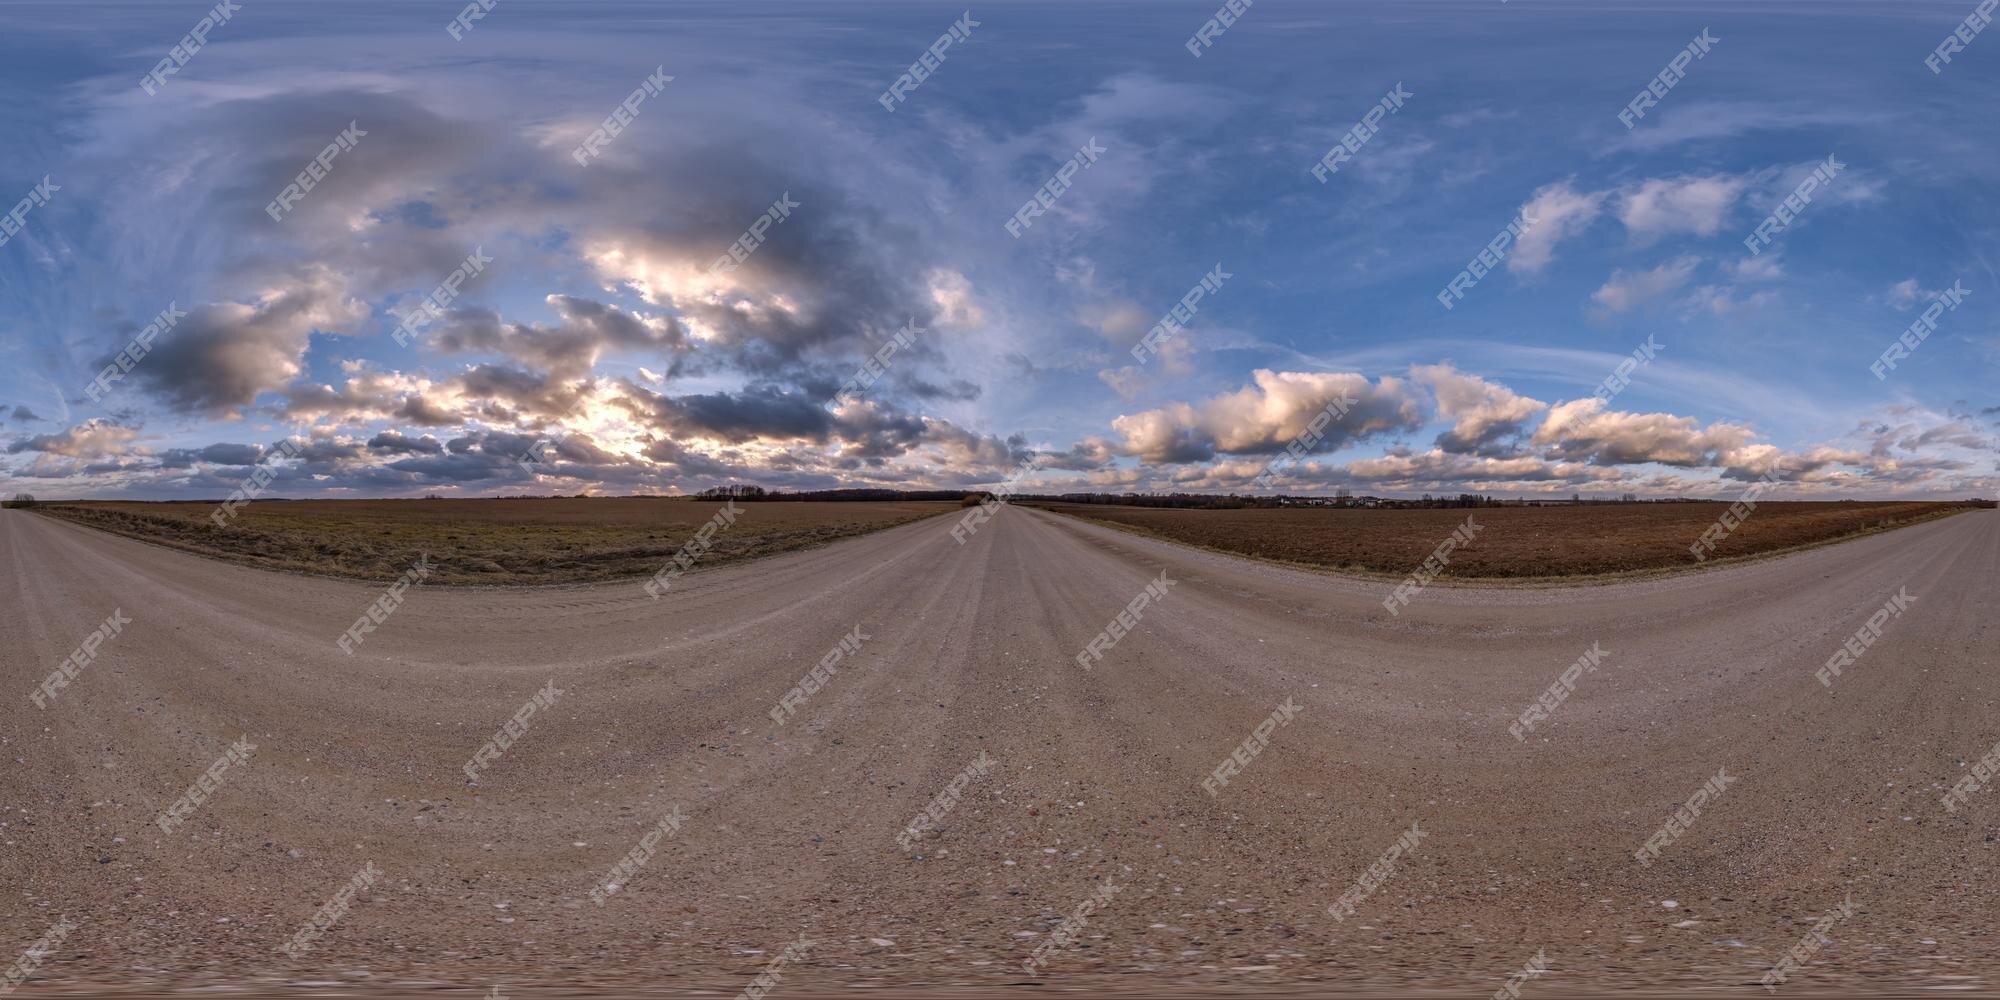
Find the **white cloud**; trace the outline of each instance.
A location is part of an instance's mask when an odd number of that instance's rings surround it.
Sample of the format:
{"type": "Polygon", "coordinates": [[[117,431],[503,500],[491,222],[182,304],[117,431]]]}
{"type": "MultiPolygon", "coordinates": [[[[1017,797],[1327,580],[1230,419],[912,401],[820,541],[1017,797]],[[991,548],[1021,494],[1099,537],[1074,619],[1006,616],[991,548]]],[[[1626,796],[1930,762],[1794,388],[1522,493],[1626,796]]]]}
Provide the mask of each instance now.
{"type": "Polygon", "coordinates": [[[1154,319],[1136,303],[1124,298],[1086,305],[1077,315],[1077,319],[1084,324],[1095,329],[1113,346],[1126,350],[1136,344],[1141,334],[1150,328],[1154,319]]]}
{"type": "MultiPolygon", "coordinates": [[[[1802,219],[1809,220],[1823,207],[1864,204],[1882,200],[1886,189],[1886,181],[1871,176],[1853,161],[1841,159],[1842,169],[1811,193],[1811,207],[1800,213],[1802,219]]],[[[1759,214],[1771,211],[1795,193],[1802,183],[1825,165],[1826,157],[1790,165],[1765,169],[1755,175],[1756,185],[1747,192],[1746,203],[1759,214]]]]}
{"type": "Polygon", "coordinates": [[[143,448],[134,449],[133,443],[138,435],[138,430],[101,418],[93,418],[59,432],[20,439],[10,444],[7,453],[35,452],[75,459],[96,458],[146,452],[143,448]]]}
{"type": "Polygon", "coordinates": [[[1520,395],[1504,385],[1475,376],[1461,373],[1448,364],[1413,367],[1413,379],[1431,388],[1438,400],[1439,416],[1454,422],[1452,428],[1439,436],[1438,446],[1451,453],[1476,451],[1515,430],[1524,420],[1548,408],[1547,403],[1520,395]]]}
{"type": "Polygon", "coordinates": [[[1592,295],[1592,300],[1611,313],[1618,313],[1673,293],[1686,285],[1702,260],[1697,256],[1685,255],[1646,271],[1628,272],[1622,269],[1614,270],[1608,281],[1592,295]]]}
{"type": "Polygon", "coordinates": [[[1129,365],[1113,369],[1104,369],[1097,372],[1097,377],[1124,400],[1130,402],[1143,390],[1147,382],[1145,371],[1137,366],[1129,365]]]}
{"type": "Polygon", "coordinates": [[[1649,240],[1663,235],[1681,233],[1708,236],[1717,233],[1750,183],[1749,178],[1726,175],[1648,179],[1619,189],[1590,192],[1578,191],[1568,180],[1540,188],[1521,208],[1521,217],[1535,221],[1519,239],[1508,260],[1509,271],[1519,274],[1540,274],[1553,260],[1556,247],[1563,241],[1583,232],[1604,210],[1607,203],[1614,201],[1618,220],[1636,237],[1649,240]]]}
{"type": "Polygon", "coordinates": [[[1324,429],[1324,438],[1314,450],[1332,450],[1350,441],[1393,430],[1411,430],[1423,424],[1417,394],[1406,380],[1386,376],[1371,385],[1366,376],[1353,373],[1279,372],[1261,368],[1254,373],[1255,384],[1193,405],[1182,403],[1115,419],[1112,426],[1123,438],[1123,451],[1150,462],[1182,462],[1206,460],[1218,452],[1234,454],[1271,454],[1279,451],[1335,400],[1345,398],[1353,402],[1346,412],[1324,429]]]}
{"type": "Polygon", "coordinates": [[[1540,274],[1553,259],[1556,246],[1563,240],[1582,232],[1601,213],[1606,192],[1585,193],[1577,191],[1566,181],[1540,188],[1521,208],[1520,217],[1533,222],[1520,236],[1507,261],[1508,270],[1518,274],[1540,274]]]}
{"type": "Polygon", "coordinates": [[[962,273],[945,268],[933,268],[926,274],[930,294],[936,310],[933,322],[941,326],[964,329],[975,328],[984,324],[986,319],[984,312],[979,305],[970,282],[962,273]]]}
{"type": "Polygon", "coordinates": [[[1781,255],[1776,252],[1767,252],[1761,255],[1741,258],[1726,265],[1726,270],[1740,281],[1765,280],[1776,280],[1784,275],[1781,255]]]}
{"type": "Polygon", "coordinates": [[[1942,295],[1943,291],[1921,288],[1916,278],[1912,277],[1896,283],[1887,292],[1887,302],[1893,308],[1899,311],[1906,311],[1921,302],[1927,302],[1942,295]]]}
{"type": "Polygon", "coordinates": [[[1533,437],[1534,444],[1545,446],[1552,457],[1611,466],[1647,462],[1686,467],[1742,465],[1755,434],[1748,426],[1716,422],[1703,429],[1695,418],[1662,413],[1647,414],[1607,410],[1605,401],[1594,396],[1555,405],[1533,437]]]}
{"type": "Polygon", "coordinates": [[[1449,483],[1544,482],[1577,475],[1580,470],[1575,467],[1559,468],[1533,456],[1501,457],[1475,457],[1435,448],[1421,453],[1390,453],[1377,458],[1357,460],[1346,465],[1346,471],[1357,480],[1416,488],[1449,483]]]}
{"type": "Polygon", "coordinates": [[[1715,235],[1750,182],[1746,178],[1724,175],[1650,179],[1620,193],[1619,219],[1636,236],[1649,237],[1672,233],[1691,233],[1703,236],[1715,235]]]}

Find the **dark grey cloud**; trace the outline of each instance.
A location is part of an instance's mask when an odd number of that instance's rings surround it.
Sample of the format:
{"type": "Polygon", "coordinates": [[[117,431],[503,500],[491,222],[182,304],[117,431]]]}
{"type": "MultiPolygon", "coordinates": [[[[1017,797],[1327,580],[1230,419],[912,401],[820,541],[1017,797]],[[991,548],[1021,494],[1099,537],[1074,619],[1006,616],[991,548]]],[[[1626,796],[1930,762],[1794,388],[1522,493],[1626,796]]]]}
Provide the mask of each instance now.
{"type": "Polygon", "coordinates": [[[823,443],[829,438],[834,422],[829,412],[813,400],[775,385],[758,385],[736,393],[727,392],[666,396],[635,389],[635,398],[628,408],[659,430],[674,436],[705,436],[736,444],[756,439],[784,439],[823,443]]]}
{"type": "Polygon", "coordinates": [[[606,350],[641,350],[663,353],[672,359],[666,366],[670,375],[677,373],[688,346],[686,331],[679,321],[668,317],[643,318],[629,311],[591,299],[555,294],[547,299],[561,320],[556,324],[503,323],[498,313],[486,308],[468,308],[450,311],[432,340],[440,350],[452,352],[487,352],[571,378],[587,375],[606,350]]]}
{"type": "Polygon", "coordinates": [[[541,424],[561,419],[578,411],[587,396],[590,382],[568,382],[556,375],[539,373],[503,365],[481,364],[450,380],[450,386],[466,397],[470,413],[460,416],[475,416],[497,423],[523,422],[541,424]]]}
{"type": "Polygon", "coordinates": [[[459,422],[459,416],[433,403],[423,394],[414,394],[405,398],[393,415],[399,420],[425,427],[443,427],[455,425],[459,422]]]}
{"type": "Polygon", "coordinates": [[[1115,449],[1107,442],[1099,438],[1090,438],[1062,451],[1041,453],[1037,459],[1037,467],[1055,470],[1085,472],[1094,472],[1110,467],[1115,457],[1115,449]]]}
{"type": "Polygon", "coordinates": [[[368,448],[377,452],[393,454],[441,454],[444,448],[442,443],[430,435],[412,438],[396,430],[385,430],[372,437],[367,444],[368,448]]]}
{"type": "MultiPolygon", "coordinates": [[[[460,483],[491,482],[533,484],[538,475],[571,476],[598,481],[618,478],[619,467],[632,465],[630,460],[602,449],[586,435],[573,433],[557,437],[507,431],[479,430],[452,438],[436,448],[408,448],[411,457],[391,461],[381,466],[414,481],[428,483],[460,483]]],[[[402,438],[400,444],[407,445],[410,439],[402,438]]]]}
{"type": "Polygon", "coordinates": [[[246,466],[256,464],[266,452],[262,447],[254,444],[217,443],[196,449],[170,449],[160,453],[159,464],[161,468],[174,469],[192,467],[196,462],[227,466],[246,466]]]}
{"type": "MultiPolygon", "coordinates": [[[[1004,443],[889,406],[833,405],[839,387],[891,332],[909,322],[929,332],[943,316],[932,287],[942,258],[928,242],[934,214],[910,202],[907,188],[885,198],[878,148],[827,120],[796,121],[790,110],[692,103],[629,133],[584,175],[561,145],[504,118],[453,114],[416,91],[317,87],[178,106],[126,136],[133,149],[167,150],[169,135],[200,135],[199,145],[174,154],[176,213],[204,243],[183,248],[203,260],[210,287],[129,378],[171,412],[222,419],[263,402],[266,414],[316,430],[311,459],[286,463],[287,475],[320,469],[329,485],[407,486],[420,481],[521,481],[500,438],[459,443],[489,427],[550,434],[558,444],[543,472],[595,468],[608,480],[681,473],[706,476],[749,471],[729,445],[779,441],[834,446],[776,471],[803,483],[837,460],[875,469],[924,447],[982,461],[1010,452],[1004,443]],[[495,261],[403,355],[373,356],[330,386],[305,376],[356,355],[344,346],[381,334],[478,246],[495,261]],[[640,461],[561,431],[591,401],[624,405],[650,429],[640,461]],[[366,133],[281,223],[262,210],[320,148],[350,125],[366,133]],[[742,387],[665,395],[596,377],[599,362],[616,353],[671,380],[694,375],[742,387]],[[703,274],[767,208],[787,197],[796,204],[737,269],[686,286],[680,277],[703,274]],[[501,314],[486,290],[538,291],[498,280],[509,267],[552,276],[547,316],[501,314]],[[645,301],[636,306],[578,293],[580,288],[618,286],[645,301]],[[471,368],[438,372],[437,359],[470,354],[471,368]],[[359,432],[352,440],[324,436],[340,426],[359,432]]],[[[939,370],[938,336],[919,336],[870,394],[886,400],[964,402],[982,398],[981,382],[939,370]]],[[[197,466],[220,464],[222,445],[163,452],[152,467],[200,475],[197,466]]]]}
{"type": "Polygon", "coordinates": [[[409,287],[427,292],[473,250],[478,234],[463,231],[479,203],[507,192],[509,165],[553,158],[553,151],[539,151],[509,130],[431,110],[415,97],[382,89],[331,88],[280,92],[201,105],[180,118],[161,117],[159,141],[134,143],[139,148],[154,149],[175,168],[209,180],[207,198],[213,226],[228,238],[227,269],[237,275],[264,276],[271,261],[311,259],[336,269],[368,295],[409,287]],[[265,210],[312,158],[351,125],[365,133],[335,159],[327,175],[278,222],[265,210]],[[353,221],[364,216],[372,223],[366,234],[357,234],[353,221]],[[191,135],[201,136],[199,144],[180,141],[191,135]]]}
{"type": "MultiPolygon", "coordinates": [[[[255,303],[222,302],[199,305],[157,342],[130,375],[173,411],[217,417],[250,404],[260,393],[280,389],[300,373],[311,332],[345,332],[366,316],[366,308],[346,295],[345,281],[323,267],[301,269],[275,291],[255,303]]],[[[109,364],[109,354],[97,363],[109,364]]]]}
{"type": "Polygon", "coordinates": [[[400,460],[388,463],[385,468],[410,474],[418,480],[436,482],[479,482],[492,480],[527,481],[532,477],[516,457],[479,453],[453,453],[400,460]]]}
{"type": "Polygon", "coordinates": [[[328,437],[315,437],[306,439],[293,438],[273,443],[267,451],[267,455],[282,448],[290,452],[288,462],[272,462],[274,468],[287,468],[295,471],[319,472],[342,471],[349,463],[364,456],[364,445],[357,440],[328,437]]]}
{"type": "Polygon", "coordinates": [[[983,387],[967,379],[953,379],[943,383],[934,383],[917,376],[911,376],[901,380],[899,384],[915,398],[923,400],[933,400],[967,402],[979,399],[983,393],[983,387]]]}
{"type": "Polygon", "coordinates": [[[683,475],[694,477],[718,477],[741,476],[746,479],[754,478],[755,471],[744,466],[725,463],[707,455],[691,451],[672,439],[663,437],[652,440],[643,450],[644,456],[655,462],[670,466],[683,475]]]}
{"type": "MultiPolygon", "coordinates": [[[[906,322],[928,331],[939,315],[928,277],[938,260],[922,232],[857,193],[872,179],[845,173],[858,165],[834,162],[854,138],[795,123],[774,133],[759,122],[713,119],[669,145],[592,167],[592,220],[578,227],[581,241],[617,254],[603,269],[608,280],[631,280],[661,306],[713,333],[706,347],[731,367],[762,378],[796,377],[818,360],[858,361],[906,322]],[[739,266],[686,287],[657,280],[659,272],[705,275],[754,221],[787,197],[796,204],[739,266]]],[[[907,348],[906,360],[938,357],[933,340],[921,337],[907,348]]]]}
{"type": "Polygon", "coordinates": [[[921,417],[901,412],[882,404],[863,404],[846,407],[838,421],[838,432],[844,443],[841,454],[844,458],[880,460],[898,457],[907,453],[926,441],[932,433],[932,426],[921,417]]]}
{"type": "Polygon", "coordinates": [[[1984,450],[1993,447],[1994,439],[1970,419],[1954,421],[1906,436],[1897,442],[1898,447],[1908,451],[1917,451],[1932,445],[1952,445],[1979,450],[1984,450]]]}

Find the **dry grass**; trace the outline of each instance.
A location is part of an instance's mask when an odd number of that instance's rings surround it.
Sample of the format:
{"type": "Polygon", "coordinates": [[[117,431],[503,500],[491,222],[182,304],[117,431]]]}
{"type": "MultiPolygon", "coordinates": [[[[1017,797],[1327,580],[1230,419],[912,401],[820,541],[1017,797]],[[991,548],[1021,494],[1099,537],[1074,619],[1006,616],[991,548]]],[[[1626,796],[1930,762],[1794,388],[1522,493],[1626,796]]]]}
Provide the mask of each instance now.
{"type": "MultiPolygon", "coordinates": [[[[1052,503],[1035,503],[1044,509],[1109,523],[1176,541],[1250,556],[1356,572],[1402,575],[1416,568],[1470,514],[1481,529],[1474,544],[1453,553],[1444,575],[1457,578],[1526,579],[1642,572],[1695,566],[1689,548],[1729,505],[1716,502],[1533,508],[1375,510],[1294,508],[1205,510],[1052,503]]],[[[1755,555],[1821,543],[1970,509],[1960,503],[1764,502],[1718,548],[1709,560],[1755,555]]]]}
{"type": "MultiPolygon", "coordinates": [[[[157,503],[94,501],[39,505],[40,512],[101,529],[197,553],[268,568],[378,580],[394,579],[426,551],[434,568],[428,582],[451,584],[547,584],[651,575],[724,505],[718,501],[636,498],[349,500],[258,502],[239,508],[239,518],[222,529],[209,520],[216,503],[157,503]]],[[[883,528],[955,509],[950,502],[744,502],[734,525],[718,533],[701,566],[796,549],[883,528]]]]}

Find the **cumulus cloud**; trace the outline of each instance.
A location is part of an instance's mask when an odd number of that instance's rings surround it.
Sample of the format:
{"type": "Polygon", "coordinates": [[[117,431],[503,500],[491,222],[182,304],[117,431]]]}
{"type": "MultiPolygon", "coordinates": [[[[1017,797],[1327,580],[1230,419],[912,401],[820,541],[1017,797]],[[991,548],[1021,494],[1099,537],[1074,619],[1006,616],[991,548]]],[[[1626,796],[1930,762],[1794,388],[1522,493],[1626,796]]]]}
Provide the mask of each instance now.
{"type": "Polygon", "coordinates": [[[399,418],[430,426],[442,426],[459,420],[457,414],[439,411],[431,414],[434,419],[424,419],[426,404],[410,405],[410,400],[421,400],[423,391],[431,385],[429,379],[397,373],[375,371],[356,366],[350,369],[349,376],[340,387],[319,383],[295,382],[284,390],[274,409],[275,413],[286,420],[311,423],[324,422],[335,424],[399,418]]]}
{"type": "Polygon", "coordinates": [[[1554,405],[1531,440],[1555,457],[1607,466],[1650,462],[1683,467],[1707,467],[1732,464],[1739,458],[1739,452],[1753,441],[1754,432],[1746,426],[1718,422],[1702,428],[1696,419],[1661,413],[1647,414],[1608,410],[1605,401],[1594,396],[1554,405]]]}
{"type": "Polygon", "coordinates": [[[310,335],[315,331],[348,333],[369,314],[366,305],[348,295],[345,280],[323,266],[305,269],[247,302],[218,302],[197,306],[167,335],[161,338],[131,375],[175,411],[216,417],[252,403],[260,393],[279,389],[300,374],[310,335]]]}
{"type": "Polygon", "coordinates": [[[561,320],[557,324],[502,323],[496,311],[482,308],[464,308],[450,313],[433,338],[441,350],[453,352],[490,352],[570,378],[581,377],[594,369],[601,355],[610,350],[644,350],[673,356],[685,352],[689,346],[684,326],[671,317],[640,314],[595,300],[566,295],[548,295],[545,300],[561,320]]]}
{"type": "Polygon", "coordinates": [[[1415,380],[1431,389],[1437,399],[1439,416],[1454,423],[1436,439],[1438,447],[1448,453],[1467,453],[1487,450],[1501,439],[1520,431],[1524,421],[1548,408],[1547,403],[1520,395],[1504,385],[1475,376],[1461,373],[1448,364],[1416,367],[1411,371],[1415,380]]]}
{"type": "Polygon", "coordinates": [[[597,393],[598,383],[591,379],[572,380],[557,374],[536,372],[501,364],[480,364],[445,382],[443,395],[456,398],[461,408],[461,420],[475,418],[491,423],[541,426],[582,413],[597,393]]]}
{"type": "MultiPolygon", "coordinates": [[[[1063,202],[1072,231],[1110,220],[1107,209],[1136,206],[1171,161],[1190,114],[1217,121],[1238,98],[1204,87],[1122,75],[1062,106],[1046,124],[936,124],[912,147],[784,91],[783,73],[731,78],[731,93],[687,92],[580,175],[566,153],[593,124],[567,91],[538,103],[534,86],[472,77],[495,101],[470,101],[432,79],[297,73],[286,64],[219,85],[193,84],[139,118],[115,101],[81,117],[78,188],[102,192],[96,254],[151,297],[170,273],[169,293],[197,303],[131,378],[177,416],[275,418],[299,434],[305,457],[282,464],[281,488],[389,492],[463,484],[487,491],[554,483],[639,490],[689,488],[732,477],[776,486],[941,485],[997,481],[1032,459],[1040,482],[1064,472],[1097,488],[1240,488],[1336,397],[1356,401],[1316,447],[1323,452],[1431,427],[1436,442],[1336,466],[1318,460],[1285,467],[1297,483],[1373,483],[1394,489],[1509,483],[1561,486],[1627,475],[1620,464],[1658,461],[1733,477],[1773,474],[1833,484],[1852,474],[1910,483],[1960,465],[1982,436],[1934,417],[1887,418],[1873,437],[1791,452],[1756,441],[1746,428],[1665,414],[1614,413],[1592,400],[1553,406],[1447,364],[1412,367],[1407,379],[1318,372],[1227,372],[1226,391],[1121,416],[1069,448],[1034,446],[1013,427],[1065,428],[1061,398],[1046,417],[987,383],[1017,373],[1050,395],[1103,401],[1092,374],[1126,401],[1227,370],[1196,368],[1217,356],[1214,338],[1176,338],[1144,366],[1122,356],[1158,315],[1111,276],[1122,263],[1041,229],[1031,273],[964,235],[991,226],[977,195],[1046,171],[1049,152],[1099,133],[1121,142],[1063,202]],[[362,339],[434,286],[477,245],[496,261],[411,348],[362,339]],[[314,152],[353,119],[370,134],[281,226],[260,210],[314,152]],[[835,399],[840,383],[904,322],[927,330],[863,399],[835,399]],[[739,268],[709,267],[782,192],[798,204],[739,268]],[[541,437],[556,441],[550,462],[529,469],[516,458],[541,437]]],[[[1539,188],[1520,208],[1532,225],[1507,261],[1518,277],[1544,274],[1562,245],[1610,214],[1638,241],[1720,233],[1744,203],[1784,196],[1805,166],[1746,175],[1703,174],[1539,188]]],[[[268,446],[207,439],[175,420],[175,447],[157,453],[139,444],[140,409],[9,443],[10,473],[215,488],[217,469],[268,459],[268,446]]],[[[1649,270],[1617,271],[1592,298],[1612,313],[1684,293],[1697,259],[1685,256],[1649,270]]],[[[1723,314],[1772,300],[1776,292],[1738,286],[1782,277],[1776,253],[1733,263],[1683,301],[1723,314]]],[[[1881,188],[1848,172],[1828,200],[1867,199],[1881,188]]],[[[1910,281],[1888,293],[1904,309],[1923,291],[1910,281]]],[[[1433,148],[1416,138],[1388,158],[1433,148]]]]}
{"type": "Polygon", "coordinates": [[[441,454],[445,446],[436,438],[429,435],[412,438],[396,430],[385,430],[377,434],[368,441],[367,447],[373,451],[390,454],[441,454]]]}
{"type": "Polygon", "coordinates": [[[1764,441],[1748,426],[1672,414],[1614,411],[1596,396],[1550,405],[1446,364],[1412,367],[1409,382],[1387,377],[1373,384],[1361,375],[1259,372],[1256,384],[1195,404],[1174,404],[1113,420],[1116,443],[1093,437],[1065,452],[1042,454],[1039,467],[1084,472],[1088,488],[1109,489],[1152,483],[1154,489],[1231,490],[1247,488],[1266,468],[1264,456],[1283,447],[1330,398],[1343,394],[1367,399],[1348,419],[1333,425],[1316,451],[1327,452],[1372,435],[1412,429],[1434,420],[1447,425],[1428,451],[1395,444],[1379,455],[1336,465],[1310,460],[1281,464],[1273,489],[1304,493],[1360,485],[1396,492],[1453,489],[1486,492],[1643,491],[1655,495],[1714,495],[1721,483],[1771,477],[1828,493],[1890,483],[1939,488],[1971,467],[1966,460],[1939,454],[1939,449],[2000,449],[1971,410],[1949,417],[1905,407],[1899,420],[1867,427],[1875,451],[1831,442],[1791,452],[1764,441]],[[1707,477],[1669,476],[1636,468],[1654,464],[1704,472],[1707,477]],[[1135,457],[1150,467],[1143,472],[1114,465],[1120,457],[1135,457]]]}
{"type": "MultiPolygon", "coordinates": [[[[893,219],[885,208],[835,185],[835,171],[822,172],[817,183],[801,183],[797,171],[774,163],[770,135],[748,135],[741,123],[719,123],[709,137],[652,153],[644,162],[608,163],[602,183],[622,198],[618,217],[594,220],[580,242],[584,258],[609,286],[627,289],[676,317],[705,348],[734,367],[764,378],[799,378],[815,360],[852,358],[873,350],[880,337],[909,323],[926,330],[973,328],[984,321],[984,309],[969,279],[928,259],[915,231],[893,219]],[[732,269],[709,271],[714,261],[782,192],[798,203],[746,260],[732,269]]],[[[935,336],[919,338],[908,351],[916,357],[936,356],[935,336]]],[[[828,138],[819,158],[851,141],[828,138]]]]}
{"type": "Polygon", "coordinates": [[[70,458],[93,458],[122,455],[128,452],[139,433],[138,429],[122,425],[103,418],[93,418],[61,431],[19,439],[7,445],[7,453],[38,452],[70,458]]]}
{"type": "Polygon", "coordinates": [[[1088,472],[1101,470],[1110,466],[1117,456],[1117,448],[1104,438],[1092,436],[1061,452],[1045,452],[1039,456],[1037,464],[1041,468],[1088,472]]]}
{"type": "MultiPolygon", "coordinates": [[[[533,481],[535,473],[521,458],[540,440],[540,436],[502,431],[478,430],[450,439],[439,452],[418,452],[383,464],[383,468],[401,474],[412,483],[461,483],[493,480],[524,483],[533,481]]],[[[577,448],[583,442],[576,442],[570,447],[577,448]]]]}
{"type": "Polygon", "coordinates": [[[750,388],[743,391],[667,396],[648,393],[653,426],[678,436],[698,436],[737,444],[752,439],[826,441],[833,424],[832,415],[815,401],[771,385],[750,388]]]}
{"type": "Polygon", "coordinates": [[[1837,466],[1861,466],[1870,464],[1869,457],[1858,451],[1821,446],[1798,453],[1787,453],[1769,444],[1756,444],[1741,448],[1730,454],[1723,470],[1724,478],[1747,481],[1769,477],[1780,481],[1805,482],[1820,478],[1822,473],[1837,466]]]}
{"type": "Polygon", "coordinates": [[[1572,478],[1579,470],[1573,467],[1559,467],[1535,456],[1481,457],[1434,448],[1423,452],[1393,450],[1378,458],[1357,460],[1347,464],[1345,470],[1354,480],[1382,484],[1405,484],[1415,488],[1440,487],[1452,484],[1541,483],[1572,478]]]}
{"type": "MultiPolygon", "coordinates": [[[[482,449],[442,453],[396,429],[494,427],[514,432],[627,421],[635,452],[666,435],[751,450],[745,471],[779,460],[780,442],[834,446],[841,462],[878,463],[921,446],[936,454],[970,454],[954,425],[889,408],[829,416],[835,391],[887,334],[909,322],[926,331],[870,394],[954,405],[980,399],[984,379],[945,366],[939,345],[952,335],[982,331],[993,309],[970,271],[937,250],[931,210],[912,200],[915,166],[886,165],[878,142],[787,100],[694,102],[678,109],[673,126],[632,132],[578,184],[563,120],[517,124],[435,110],[419,88],[303,88],[276,77],[224,97],[173,105],[141,134],[183,131],[205,137],[195,162],[152,171],[221,250],[209,264],[228,296],[194,308],[133,375],[173,410],[208,417],[232,417],[256,401],[292,423],[363,428],[371,458],[459,459],[458,466],[404,464],[400,472],[473,474],[482,449]],[[386,372],[349,367],[345,379],[306,381],[311,349],[339,342],[313,334],[358,334],[375,307],[390,315],[432,287],[477,245],[497,262],[466,286],[463,298],[386,372]],[[352,117],[369,135],[279,228],[261,213],[262,202],[352,117]],[[514,315],[481,301],[539,270],[564,290],[543,297],[551,316],[514,315]],[[740,267],[711,273],[709,267],[782,194],[794,207],[740,267]],[[628,386],[601,373],[605,358],[625,354],[642,377],[628,386]],[[427,367],[439,355],[470,355],[471,368],[427,367]],[[682,394],[652,392],[698,376],[704,391],[682,394]],[[569,276],[598,280],[607,295],[578,294],[569,276]],[[816,164],[802,183],[799,162],[816,164]]],[[[399,480],[354,470],[347,481],[389,485],[399,480]]],[[[683,444],[674,459],[713,472],[683,444]]]]}
{"type": "Polygon", "coordinates": [[[1122,438],[1122,450],[1149,462],[1180,462],[1204,460],[1219,452],[1233,454],[1272,454],[1282,449],[1335,400],[1351,400],[1348,410],[1329,424],[1314,451],[1326,451],[1383,432],[1414,430],[1424,422],[1418,396],[1409,382],[1388,375],[1371,384],[1365,375],[1349,373],[1278,372],[1261,368],[1254,373],[1254,385],[1192,405],[1181,403],[1115,419],[1112,427],[1122,438]]]}
{"type": "Polygon", "coordinates": [[[169,449],[161,452],[158,460],[161,468],[188,468],[198,463],[228,466],[246,466],[256,464],[264,454],[264,450],[260,445],[218,443],[195,449],[169,449]]]}

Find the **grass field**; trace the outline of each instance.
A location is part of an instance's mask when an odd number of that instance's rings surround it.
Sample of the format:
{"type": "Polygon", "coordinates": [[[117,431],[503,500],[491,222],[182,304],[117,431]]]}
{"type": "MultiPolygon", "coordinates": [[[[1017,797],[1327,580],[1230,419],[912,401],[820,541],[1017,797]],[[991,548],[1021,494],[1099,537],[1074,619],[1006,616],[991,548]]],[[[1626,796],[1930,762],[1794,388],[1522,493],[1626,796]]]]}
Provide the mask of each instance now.
{"type": "MultiPolygon", "coordinates": [[[[1688,549],[1730,505],[1721,502],[1525,508],[1374,510],[1314,508],[1178,509],[1035,502],[1040,508],[1132,529],[1178,542],[1257,557],[1342,570],[1400,575],[1413,571],[1470,514],[1479,527],[1474,544],[1453,552],[1443,576],[1467,579],[1520,579],[1627,573],[1688,567],[1697,562],[1688,549]]],[[[1963,503],[1764,502],[1709,555],[1709,560],[1755,555],[1830,541],[1970,509],[1963,503]]]]}
{"type": "MultiPolygon", "coordinates": [[[[199,553],[263,567],[380,580],[394,579],[426,552],[433,568],[428,583],[535,584],[589,581],[652,575],[724,505],[719,501],[642,498],[557,498],[517,500],[482,499],[271,501],[248,503],[226,528],[210,521],[216,502],[161,503],[94,501],[40,504],[39,512],[101,529],[199,553]]],[[[716,534],[712,549],[700,558],[702,567],[809,546],[957,509],[957,503],[929,502],[743,502],[734,524],[716,534]]]]}

